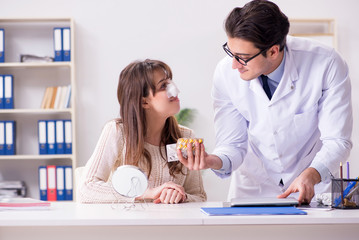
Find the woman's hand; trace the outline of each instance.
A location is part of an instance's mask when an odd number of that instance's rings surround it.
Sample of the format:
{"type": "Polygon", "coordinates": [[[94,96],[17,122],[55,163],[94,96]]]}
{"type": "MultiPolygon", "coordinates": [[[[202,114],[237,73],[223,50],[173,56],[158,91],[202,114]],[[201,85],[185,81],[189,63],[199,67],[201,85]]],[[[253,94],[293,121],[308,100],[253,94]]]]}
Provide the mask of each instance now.
{"type": "Polygon", "coordinates": [[[186,200],[186,195],[185,191],[183,187],[170,181],[170,182],[165,183],[160,186],[154,188],[150,188],[146,191],[144,195],[137,198],[140,199],[145,198],[154,200],[154,203],[178,203],[182,202],[186,200]]]}
{"type": "Polygon", "coordinates": [[[186,194],[181,194],[178,190],[170,188],[166,188],[162,190],[161,194],[158,198],[154,200],[154,203],[158,203],[175,204],[182,202],[186,200],[186,194]]]}

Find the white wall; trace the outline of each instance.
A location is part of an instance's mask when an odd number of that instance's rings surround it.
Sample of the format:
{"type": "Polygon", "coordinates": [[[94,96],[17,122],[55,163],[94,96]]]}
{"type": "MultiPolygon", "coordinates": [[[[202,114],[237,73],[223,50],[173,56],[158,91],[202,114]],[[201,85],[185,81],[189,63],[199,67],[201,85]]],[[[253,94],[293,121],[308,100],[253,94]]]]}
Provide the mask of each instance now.
{"type": "MultiPolygon", "coordinates": [[[[137,59],[151,58],[163,60],[171,66],[174,74],[174,79],[182,92],[180,96],[182,107],[197,108],[198,115],[191,127],[196,131],[198,137],[204,137],[208,153],[214,148],[213,114],[210,95],[212,76],[216,63],[225,55],[221,46],[227,40],[223,28],[223,22],[229,12],[236,6],[241,6],[248,1],[232,0],[203,0],[199,1],[189,0],[139,0],[135,1],[105,0],[0,0],[0,17],[71,17],[75,19],[77,96],[78,166],[84,165],[92,153],[104,123],[110,119],[118,116],[119,109],[116,96],[117,81],[120,71],[130,62],[137,59]]],[[[357,12],[359,1],[353,0],[340,1],[336,0],[280,0],[275,1],[289,18],[337,18],[338,34],[338,49],[350,67],[353,90],[354,121],[358,121],[359,96],[355,94],[358,90],[359,60],[359,49],[358,45],[359,33],[357,26],[359,19],[357,12]]],[[[206,188],[210,200],[225,200],[229,181],[218,179],[210,170],[203,173],[206,188]]],[[[359,175],[358,123],[355,123],[353,135],[354,146],[350,159],[352,164],[351,175],[359,175]]]]}

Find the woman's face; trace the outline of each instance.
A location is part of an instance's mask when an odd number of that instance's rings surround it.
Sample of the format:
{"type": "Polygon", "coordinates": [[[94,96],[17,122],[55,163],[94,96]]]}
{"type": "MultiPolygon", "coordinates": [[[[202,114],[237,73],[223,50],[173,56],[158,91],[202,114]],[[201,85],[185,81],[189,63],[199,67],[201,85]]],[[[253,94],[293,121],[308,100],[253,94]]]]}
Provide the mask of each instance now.
{"type": "Polygon", "coordinates": [[[166,89],[167,87],[172,81],[171,79],[166,79],[166,76],[164,72],[160,70],[154,71],[154,83],[156,90],[156,92],[153,96],[153,92],[151,90],[149,96],[145,98],[147,107],[144,107],[149,109],[151,113],[161,117],[167,118],[174,115],[178,113],[180,109],[180,101],[178,96],[174,96],[168,97],[166,89]]]}

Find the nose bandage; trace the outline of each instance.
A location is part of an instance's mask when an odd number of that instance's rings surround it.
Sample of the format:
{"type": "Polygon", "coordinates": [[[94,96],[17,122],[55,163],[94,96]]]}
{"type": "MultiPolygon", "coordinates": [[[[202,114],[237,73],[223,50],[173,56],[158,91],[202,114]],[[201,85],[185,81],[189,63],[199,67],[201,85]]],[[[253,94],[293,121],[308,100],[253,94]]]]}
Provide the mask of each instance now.
{"type": "Polygon", "coordinates": [[[174,82],[170,82],[167,86],[166,90],[168,98],[175,97],[177,97],[180,91],[179,90],[177,87],[174,82]]]}

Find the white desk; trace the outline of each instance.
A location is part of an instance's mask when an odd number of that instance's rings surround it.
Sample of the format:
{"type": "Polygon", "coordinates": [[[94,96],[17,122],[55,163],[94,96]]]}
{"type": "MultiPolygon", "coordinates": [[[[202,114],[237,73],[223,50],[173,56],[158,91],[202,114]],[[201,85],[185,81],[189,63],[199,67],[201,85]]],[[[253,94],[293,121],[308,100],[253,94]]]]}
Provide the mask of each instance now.
{"type": "Polygon", "coordinates": [[[239,239],[294,239],[336,239],[359,239],[359,210],[335,210],[331,211],[315,210],[307,210],[308,215],[288,215],[284,216],[276,215],[269,216],[265,215],[249,216],[207,216],[200,211],[200,207],[220,207],[223,203],[191,203],[174,205],[152,204],[144,205],[144,209],[138,204],[135,208],[128,211],[124,210],[120,204],[117,209],[112,209],[110,204],[82,204],[53,202],[51,210],[34,211],[0,211],[0,240],[14,239],[18,240],[23,239],[29,240],[34,239],[68,240],[77,239],[100,240],[123,239],[166,239],[170,240],[177,239],[214,239],[218,240],[239,239]]]}

